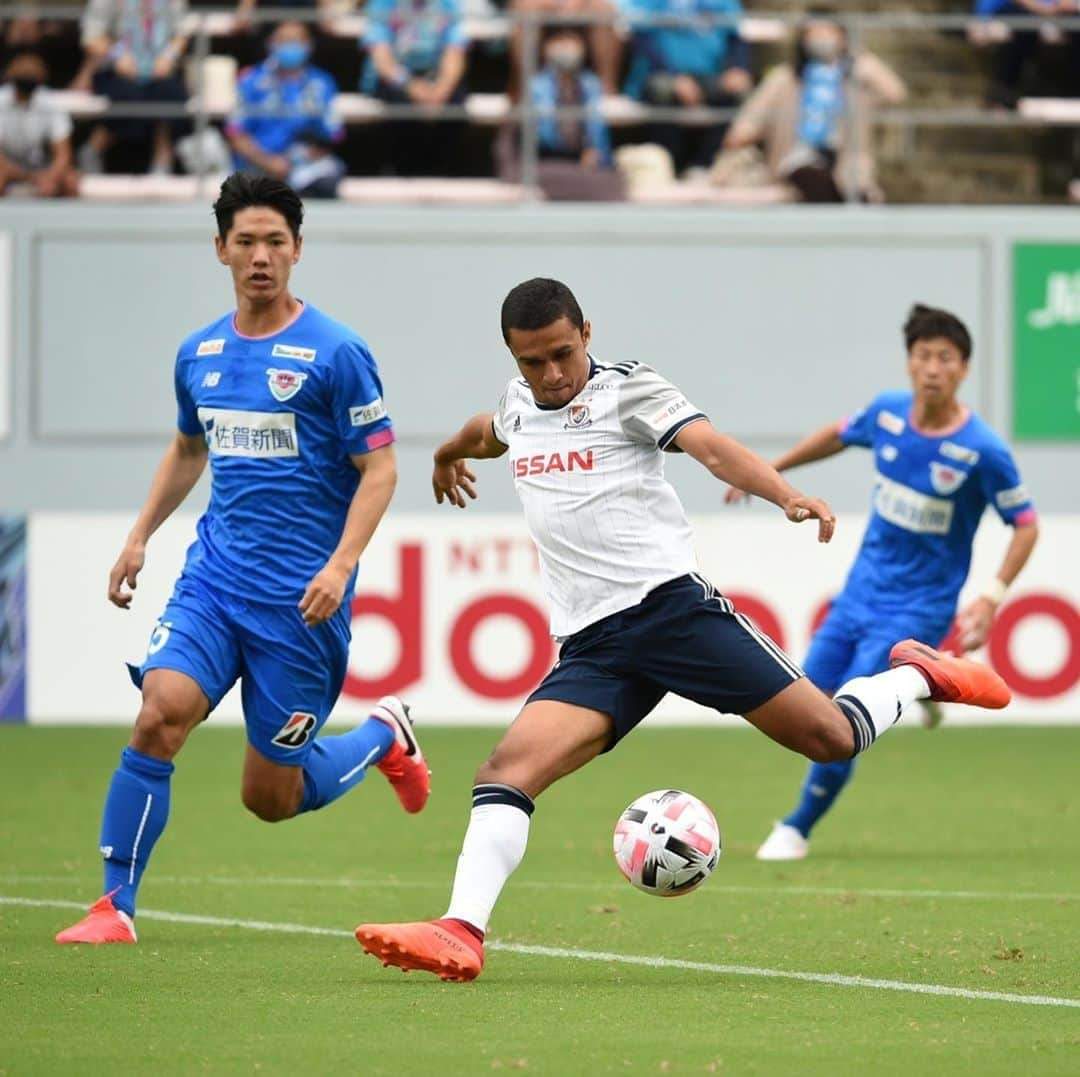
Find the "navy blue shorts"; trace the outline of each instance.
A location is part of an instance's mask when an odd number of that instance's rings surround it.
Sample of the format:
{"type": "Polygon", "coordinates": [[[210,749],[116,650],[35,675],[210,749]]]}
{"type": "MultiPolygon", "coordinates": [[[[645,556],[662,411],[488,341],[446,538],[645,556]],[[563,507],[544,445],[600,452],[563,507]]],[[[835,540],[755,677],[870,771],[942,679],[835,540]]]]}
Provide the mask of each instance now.
{"type": "Polygon", "coordinates": [[[604,618],[563,641],[556,665],[527,701],[555,700],[610,714],[616,725],[608,751],[649,714],[669,691],[723,713],[745,714],[762,705],[803,675],[801,669],[752,621],[702,577],[694,574],[676,578],[656,588],[638,605],[604,618]]]}
{"type": "Polygon", "coordinates": [[[239,678],[248,741],[260,754],[275,763],[302,767],[314,740],[338,698],[347,669],[350,637],[350,604],[346,601],[329,621],[309,629],[297,607],[257,603],[208,588],[198,581],[182,576],[151,635],[146,659],[141,667],[129,667],[134,682],[140,687],[145,674],[155,669],[177,670],[196,680],[213,709],[239,678]]]}

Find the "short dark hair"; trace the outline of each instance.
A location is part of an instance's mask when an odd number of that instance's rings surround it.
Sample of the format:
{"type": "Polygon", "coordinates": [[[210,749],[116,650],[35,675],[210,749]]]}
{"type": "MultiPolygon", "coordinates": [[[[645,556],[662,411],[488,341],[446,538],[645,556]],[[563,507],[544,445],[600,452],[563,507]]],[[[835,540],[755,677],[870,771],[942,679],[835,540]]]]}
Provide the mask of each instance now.
{"type": "Polygon", "coordinates": [[[302,201],[295,191],[285,183],[272,177],[246,172],[233,172],[222,184],[218,198],[213,206],[220,237],[224,242],[233,224],[235,214],[240,210],[253,207],[266,207],[278,211],[285,219],[295,239],[299,237],[304,211],[302,201]]]}
{"type": "Polygon", "coordinates": [[[501,325],[504,341],[508,344],[511,329],[533,330],[543,328],[565,317],[581,332],[584,327],[584,318],[579,304],[572,292],[564,283],[550,278],[534,278],[516,285],[507,295],[501,308],[501,325]]]}
{"type": "Polygon", "coordinates": [[[904,324],[903,329],[906,348],[910,352],[915,343],[921,340],[944,338],[952,343],[957,347],[966,362],[972,354],[972,341],[968,329],[960,319],[946,310],[916,303],[912,307],[904,324]]]}

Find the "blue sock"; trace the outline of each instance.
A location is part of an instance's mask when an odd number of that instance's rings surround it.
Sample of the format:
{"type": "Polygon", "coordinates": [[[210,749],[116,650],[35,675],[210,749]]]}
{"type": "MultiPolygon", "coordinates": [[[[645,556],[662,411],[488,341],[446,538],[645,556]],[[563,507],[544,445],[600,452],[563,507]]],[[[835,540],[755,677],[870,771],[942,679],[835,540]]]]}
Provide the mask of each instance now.
{"type": "Polygon", "coordinates": [[[854,768],[854,759],[828,763],[811,763],[802,788],[801,800],[796,810],[782,821],[798,830],[804,837],[808,837],[811,830],[828,810],[849,780],[854,768]]]}
{"type": "Polygon", "coordinates": [[[170,779],[175,766],[127,747],[122,752],[120,765],[114,773],[105,802],[101,831],[100,846],[104,860],[105,894],[117,890],[112,899],[115,906],[131,916],[135,914],[136,893],[150,855],[167,822],[170,802],[170,779]]]}
{"type": "Polygon", "coordinates": [[[298,813],[320,809],[342,796],[363,779],[367,768],[381,760],[395,742],[394,732],[387,723],[375,718],[369,718],[359,726],[344,734],[317,738],[303,768],[304,794],[298,813]]]}

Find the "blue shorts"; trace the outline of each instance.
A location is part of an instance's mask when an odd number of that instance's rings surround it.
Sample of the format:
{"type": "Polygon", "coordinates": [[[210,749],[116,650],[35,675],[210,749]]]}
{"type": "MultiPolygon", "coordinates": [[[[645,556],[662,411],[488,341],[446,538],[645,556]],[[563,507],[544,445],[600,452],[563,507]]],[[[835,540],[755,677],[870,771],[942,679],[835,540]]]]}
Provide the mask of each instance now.
{"type": "Polygon", "coordinates": [[[526,702],[551,699],[606,713],[614,719],[614,732],[607,751],[649,714],[669,691],[724,713],[746,714],[766,702],[803,675],[795,663],[745,615],[701,577],[695,574],[676,578],[654,589],[637,605],[604,618],[563,641],[556,665],[526,702]]]}
{"type": "Polygon", "coordinates": [[[248,741],[263,756],[278,764],[301,766],[338,697],[347,669],[351,620],[347,601],[330,621],[309,629],[297,607],[258,603],[213,590],[193,579],[181,577],[150,639],[146,660],[140,668],[128,667],[137,686],[151,669],[168,669],[182,672],[196,681],[214,709],[238,678],[241,682],[242,703],[248,741]]]}
{"type": "Polygon", "coordinates": [[[889,665],[889,652],[896,642],[913,637],[936,647],[947,636],[953,619],[938,612],[913,612],[883,617],[852,603],[837,600],[813,637],[805,662],[805,674],[822,691],[832,694],[853,677],[874,675],[887,669],[889,665]]]}

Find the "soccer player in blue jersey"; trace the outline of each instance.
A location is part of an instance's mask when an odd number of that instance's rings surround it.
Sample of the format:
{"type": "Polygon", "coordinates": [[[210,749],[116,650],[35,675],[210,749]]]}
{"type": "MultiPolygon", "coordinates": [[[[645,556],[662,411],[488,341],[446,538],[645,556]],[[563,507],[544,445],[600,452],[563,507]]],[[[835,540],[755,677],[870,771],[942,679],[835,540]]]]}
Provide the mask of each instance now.
{"type": "Polygon", "coordinates": [[[290,293],[289,274],[301,257],[303,205],[295,192],[279,180],[236,173],[226,180],[215,205],[217,258],[231,270],[237,308],[183,341],[174,364],[179,428],[158,469],[149,496],[110,575],[108,597],[117,607],[128,609],[150,537],[187,497],[210,460],[212,492],[174,591],[150,639],[146,660],[131,676],[142,691],[142,706],[106,796],[100,843],[105,869],[104,895],[82,921],[57,935],[57,942],[135,942],[136,893],[148,859],[167,822],[173,760],[189,735],[239,679],[248,741],[242,776],[242,801],[258,818],[273,822],[324,807],[354,787],[374,764],[387,776],[407,812],[420,811],[429,795],[429,776],[403,704],[393,696],[382,699],[367,720],[345,734],[316,738],[340,692],[347,667],[351,597],[359,559],[390,502],[396,479],[392,428],[375,362],[359,335],[290,293]]]}
{"type": "MultiPolygon", "coordinates": [[[[989,504],[1014,531],[996,576],[956,618],[963,650],[974,650],[986,642],[997,607],[1030,556],[1038,536],[1035,510],[1006,443],[956,396],[969,370],[972,347],[969,331],[957,317],[946,311],[916,304],[903,327],[911,390],[884,392],[849,419],[814,432],[774,462],[778,472],[829,457],[855,445],[872,450],[876,477],[870,521],[858,554],[844,587],[812,641],[803,669],[820,689],[831,693],[851,678],[875,674],[888,667],[889,650],[895,640],[910,636],[937,644],[948,635],[968,573],[975,531],[989,504]]],[[[810,765],[796,809],[776,825],[756,854],[760,860],[792,860],[807,856],[811,830],[829,810],[853,773],[854,759],[810,765]]],[[[728,501],[738,500],[741,492],[729,490],[728,501]]]]}

